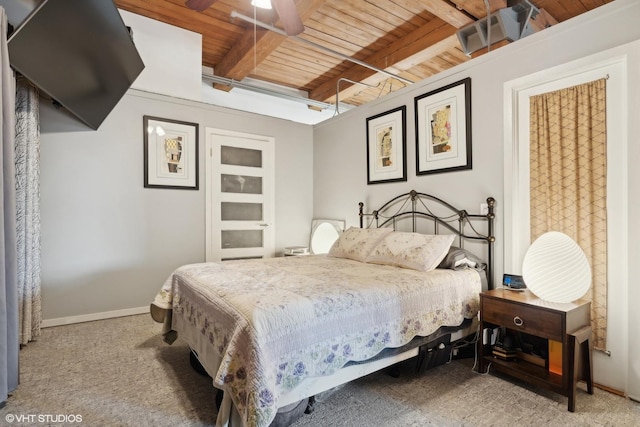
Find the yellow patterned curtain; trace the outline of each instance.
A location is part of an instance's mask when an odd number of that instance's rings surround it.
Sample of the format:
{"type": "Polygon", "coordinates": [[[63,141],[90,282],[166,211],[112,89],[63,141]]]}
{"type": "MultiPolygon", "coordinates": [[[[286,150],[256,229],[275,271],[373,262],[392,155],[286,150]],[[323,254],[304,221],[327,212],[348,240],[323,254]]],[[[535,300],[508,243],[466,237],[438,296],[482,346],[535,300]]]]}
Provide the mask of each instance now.
{"type": "Polygon", "coordinates": [[[593,347],[604,351],[606,343],[607,313],[607,240],[606,191],[606,78],[596,81],[535,96],[530,98],[530,202],[531,242],[547,231],[560,231],[573,238],[585,252],[592,269],[592,286],[585,298],[592,302],[593,347]]]}

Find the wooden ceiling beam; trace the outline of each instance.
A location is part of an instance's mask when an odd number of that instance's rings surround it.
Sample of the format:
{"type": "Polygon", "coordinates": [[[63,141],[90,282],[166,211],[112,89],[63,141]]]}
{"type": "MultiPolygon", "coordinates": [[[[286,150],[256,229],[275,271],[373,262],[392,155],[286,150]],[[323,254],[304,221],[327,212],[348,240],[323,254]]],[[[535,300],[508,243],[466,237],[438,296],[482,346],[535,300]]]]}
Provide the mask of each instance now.
{"type": "Polygon", "coordinates": [[[473,18],[459,9],[446,2],[439,0],[432,0],[425,3],[423,6],[428,12],[448,23],[455,28],[461,28],[475,21],[473,18]]]}
{"type": "MultiPolygon", "coordinates": [[[[438,31],[426,37],[424,33],[433,31],[427,25],[395,42],[386,49],[371,56],[363,61],[397,74],[412,67],[417,64],[425,62],[444,52],[456,47],[459,43],[455,33],[457,29],[474,22],[473,18],[449,3],[439,0],[430,0],[423,4],[424,9],[441,20],[431,24],[439,26],[438,31]],[[450,26],[442,26],[443,22],[450,26]]],[[[374,86],[388,79],[388,76],[355,65],[339,76],[321,85],[310,93],[311,98],[326,101],[335,100],[336,96],[340,99],[349,99],[364,88],[360,85],[344,83],[339,93],[336,93],[337,84],[340,78],[346,78],[374,86]]],[[[497,0],[501,3],[505,0],[497,0]]]]}
{"type": "Polygon", "coordinates": [[[539,10],[540,12],[535,19],[530,20],[530,25],[536,32],[544,29],[550,26],[558,24],[558,21],[549,13],[543,8],[539,10]]]}
{"type": "MultiPolygon", "coordinates": [[[[254,69],[286,40],[286,37],[269,30],[257,29],[254,37],[254,31],[246,31],[239,40],[229,51],[219,63],[214,66],[214,74],[218,76],[240,81],[251,74],[254,69]]],[[[303,23],[324,4],[326,0],[296,0],[296,7],[303,23]]],[[[226,91],[230,91],[233,87],[217,84],[213,84],[214,88],[226,91]]]]}
{"type": "Polygon", "coordinates": [[[415,66],[426,62],[443,53],[460,46],[459,40],[455,32],[438,41],[431,44],[418,52],[403,59],[398,58],[394,66],[402,70],[410,69],[415,66]]]}
{"type": "MultiPolygon", "coordinates": [[[[455,36],[456,28],[437,18],[378,52],[377,52],[362,61],[376,67],[395,73],[399,64],[403,61],[408,61],[416,55],[424,57],[422,53],[427,48],[432,55],[440,53],[439,49],[446,49],[440,42],[455,36]],[[436,45],[435,49],[430,47],[436,45]]],[[[337,77],[327,81],[311,91],[310,95],[312,99],[327,101],[333,100],[336,95],[336,86],[339,79],[346,78],[356,81],[369,83],[373,80],[378,80],[376,71],[355,64],[337,77]]],[[[340,95],[341,100],[345,98],[347,90],[350,84],[345,83],[340,95]]],[[[384,80],[389,76],[380,75],[379,81],[384,80]]],[[[444,43],[449,46],[451,42],[444,43]]]]}
{"type": "MultiPolygon", "coordinates": [[[[405,61],[401,61],[386,70],[406,78],[412,79],[412,76],[406,73],[417,64],[429,63],[436,57],[445,53],[450,52],[458,47],[459,43],[456,36],[453,35],[435,44],[414,57],[407,58],[405,61]],[[422,60],[417,60],[418,57],[422,57],[422,60]]],[[[341,102],[354,96],[367,88],[361,85],[353,84],[349,85],[346,83],[341,83],[340,90],[338,97],[341,102]]],[[[389,82],[390,77],[379,73],[375,73],[360,82],[374,86],[384,82],[389,82]]],[[[392,80],[393,85],[396,89],[407,85],[397,80],[392,80]]],[[[335,99],[329,98],[324,102],[335,101],[335,99]]],[[[435,74],[441,70],[435,70],[430,74],[435,74]]],[[[340,77],[341,78],[345,76],[343,75],[335,79],[336,83],[340,77]]],[[[463,60],[469,60],[465,56],[463,60]]],[[[334,92],[331,96],[336,96],[334,92]]]]}
{"type": "MultiPolygon", "coordinates": [[[[462,11],[463,10],[469,14],[477,19],[485,18],[487,14],[486,7],[484,0],[450,0],[455,4],[457,9],[462,11]]],[[[489,0],[489,6],[492,12],[498,9],[501,9],[507,7],[507,0],[489,0]]]]}
{"type": "MultiPolygon", "coordinates": [[[[459,41],[454,31],[476,21],[468,14],[446,2],[433,0],[425,3],[424,7],[427,11],[450,25],[450,27],[442,27],[428,39],[423,37],[423,30],[426,26],[407,36],[397,41],[383,51],[375,54],[364,60],[365,62],[399,75],[405,70],[429,61],[443,53],[459,47],[459,41]],[[416,44],[416,40],[420,40],[420,44],[416,44]]],[[[339,79],[344,78],[374,86],[390,78],[386,75],[355,65],[349,69],[311,91],[310,98],[326,102],[338,100],[345,100],[362,91],[364,86],[346,82],[342,83],[337,93],[339,79]]],[[[538,27],[557,21],[545,11],[541,10],[542,17],[538,27]]],[[[506,0],[492,0],[490,6],[493,12],[507,6],[506,0]]],[[[494,44],[492,49],[502,46],[494,44]]],[[[479,55],[487,52],[481,51],[479,55]]]]}

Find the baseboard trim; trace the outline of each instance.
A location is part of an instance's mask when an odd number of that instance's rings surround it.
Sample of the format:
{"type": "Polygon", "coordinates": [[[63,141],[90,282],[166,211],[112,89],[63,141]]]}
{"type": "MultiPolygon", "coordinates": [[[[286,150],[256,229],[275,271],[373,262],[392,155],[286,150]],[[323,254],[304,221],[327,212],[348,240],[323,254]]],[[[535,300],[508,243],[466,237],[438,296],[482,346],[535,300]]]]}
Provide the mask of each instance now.
{"type": "Polygon", "coordinates": [[[41,328],[45,328],[65,325],[105,319],[149,313],[149,306],[148,306],[126,309],[95,313],[89,314],[48,319],[43,320],[41,324],[41,328]]]}
{"type": "Polygon", "coordinates": [[[627,397],[625,393],[622,391],[603,385],[594,382],[593,385],[595,387],[613,394],[623,397],[627,397]]]}

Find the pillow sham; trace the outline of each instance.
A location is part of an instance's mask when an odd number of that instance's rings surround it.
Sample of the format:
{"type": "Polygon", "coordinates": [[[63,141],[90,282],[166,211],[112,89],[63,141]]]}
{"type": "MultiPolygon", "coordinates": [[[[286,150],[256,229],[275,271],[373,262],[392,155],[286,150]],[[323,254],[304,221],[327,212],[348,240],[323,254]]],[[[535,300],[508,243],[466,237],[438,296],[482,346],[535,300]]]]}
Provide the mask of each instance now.
{"type": "Polygon", "coordinates": [[[422,271],[430,271],[436,268],[445,256],[455,237],[454,235],[428,235],[416,233],[404,232],[394,232],[384,237],[367,258],[366,262],[377,264],[390,265],[422,271]]]}
{"type": "Polygon", "coordinates": [[[437,268],[448,269],[454,269],[471,268],[486,269],[486,264],[482,260],[470,252],[464,249],[455,246],[451,246],[446,255],[440,263],[437,268]]]}
{"type": "Polygon", "coordinates": [[[376,228],[370,229],[366,228],[350,227],[342,233],[340,235],[329,251],[328,255],[335,257],[351,259],[356,261],[365,262],[365,260],[374,248],[386,235],[391,234],[393,230],[389,228],[376,228]]]}

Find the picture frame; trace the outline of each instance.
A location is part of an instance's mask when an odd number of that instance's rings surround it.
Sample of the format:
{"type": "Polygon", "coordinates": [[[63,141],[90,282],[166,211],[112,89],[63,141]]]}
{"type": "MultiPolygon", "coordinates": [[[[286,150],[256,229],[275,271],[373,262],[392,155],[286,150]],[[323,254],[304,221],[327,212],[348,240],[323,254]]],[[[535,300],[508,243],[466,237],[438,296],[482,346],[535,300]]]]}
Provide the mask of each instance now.
{"type": "Polygon", "coordinates": [[[144,115],[143,119],[144,147],[144,188],[181,189],[198,190],[199,186],[199,127],[198,123],[194,123],[144,115]]]}
{"type": "Polygon", "coordinates": [[[471,97],[471,78],[466,78],[414,98],[416,121],[416,174],[421,175],[472,169],[471,97]]]}
{"type": "Polygon", "coordinates": [[[406,106],[399,107],[376,115],[366,119],[367,145],[367,184],[373,184],[403,181],[407,181],[406,164],[406,106]]]}

